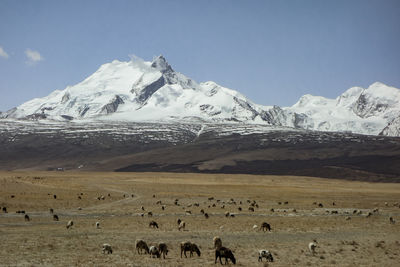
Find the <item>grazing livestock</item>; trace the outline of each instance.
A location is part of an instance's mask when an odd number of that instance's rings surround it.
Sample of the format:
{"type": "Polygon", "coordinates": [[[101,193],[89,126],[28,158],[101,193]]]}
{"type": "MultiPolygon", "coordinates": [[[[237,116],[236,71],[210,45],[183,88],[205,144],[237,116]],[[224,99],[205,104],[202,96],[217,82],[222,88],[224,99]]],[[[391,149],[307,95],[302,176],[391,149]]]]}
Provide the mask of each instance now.
{"type": "Polygon", "coordinates": [[[258,261],[262,261],[263,258],[266,258],[267,262],[273,262],[273,258],[272,253],[267,250],[259,250],[259,252],[258,261]]]}
{"type": "Polygon", "coordinates": [[[95,223],[96,229],[100,229],[100,223],[98,222],[95,223]]]}
{"type": "Polygon", "coordinates": [[[73,224],[74,224],[72,220],[68,221],[68,222],[66,226],[67,230],[68,229],[72,228],[73,224]]]}
{"type": "Polygon", "coordinates": [[[263,230],[264,232],[267,231],[271,231],[271,227],[270,224],[266,223],[268,222],[263,222],[260,228],[260,230],[263,230]]]}
{"type": "Polygon", "coordinates": [[[248,210],[254,212],[254,208],[253,207],[249,207],[248,210]]]}
{"type": "Polygon", "coordinates": [[[150,257],[154,258],[152,257],[156,256],[158,258],[160,258],[160,253],[157,247],[155,246],[150,246],[149,251],[150,257]]]}
{"type": "Polygon", "coordinates": [[[154,214],[150,211],[146,214],[150,217],[154,216],[152,215],[154,214]]]}
{"type": "Polygon", "coordinates": [[[324,206],[322,205],[324,204],[320,203],[319,202],[318,207],[322,208],[324,206]]]}
{"type": "Polygon", "coordinates": [[[168,249],[167,245],[164,243],[159,243],[158,248],[161,255],[163,255],[164,260],[166,255],[167,255],[169,250],[168,249]]]}
{"type": "Polygon", "coordinates": [[[57,199],[57,195],[54,194],[53,197],[55,199],[57,199]]]}
{"type": "Polygon", "coordinates": [[[157,223],[158,222],[153,221],[150,221],[149,226],[151,228],[157,228],[158,230],[159,227],[157,223]]]}
{"type": "Polygon", "coordinates": [[[59,219],[58,215],[54,214],[53,217],[53,221],[59,221],[59,219]]]}
{"type": "Polygon", "coordinates": [[[218,248],[222,247],[222,241],[220,237],[217,236],[216,235],[213,239],[214,248],[216,249],[220,249],[218,248]]]}
{"type": "Polygon", "coordinates": [[[181,219],[179,217],[177,221],[178,227],[180,225],[181,221],[181,219]]]}
{"type": "Polygon", "coordinates": [[[221,258],[225,258],[225,264],[228,264],[228,259],[230,259],[234,265],[235,263],[236,265],[236,260],[232,252],[229,248],[223,247],[221,247],[215,250],[215,263],[217,263],[217,261],[218,257],[221,265],[222,263],[222,262],[221,258]]]}
{"type": "Polygon", "coordinates": [[[207,220],[209,217],[208,213],[205,213],[204,215],[207,220]]]}
{"type": "Polygon", "coordinates": [[[149,254],[149,247],[148,247],[146,242],[140,239],[137,239],[135,242],[135,246],[137,250],[138,254],[142,254],[142,250],[146,251],[144,252],[148,254],[149,254]]]}
{"type": "Polygon", "coordinates": [[[103,245],[102,252],[104,255],[106,251],[107,253],[108,254],[112,254],[113,251],[111,245],[107,243],[106,243],[104,244],[103,245]]]}
{"type": "Polygon", "coordinates": [[[394,221],[393,217],[389,217],[389,220],[391,224],[395,224],[395,219],[394,221]]]}
{"type": "Polygon", "coordinates": [[[225,217],[229,217],[230,215],[230,213],[229,212],[225,212],[225,217]]]}
{"type": "Polygon", "coordinates": [[[49,212],[51,213],[49,214],[53,214],[54,212],[53,208],[50,208],[49,212]]]}
{"type": "Polygon", "coordinates": [[[309,250],[313,255],[315,254],[315,250],[317,246],[317,242],[314,238],[313,242],[310,242],[308,246],[309,250]]]}
{"type": "Polygon", "coordinates": [[[181,246],[181,259],[182,257],[182,252],[187,258],[186,251],[189,251],[190,253],[190,257],[194,256],[193,255],[193,252],[196,252],[198,256],[201,256],[201,253],[197,245],[188,241],[184,242],[182,242],[180,248],[181,246]]]}
{"type": "Polygon", "coordinates": [[[7,208],[5,207],[2,208],[3,213],[7,213],[7,208]]]}
{"type": "Polygon", "coordinates": [[[184,230],[185,230],[185,221],[181,221],[178,227],[179,232],[181,229],[184,230]]]}
{"type": "Polygon", "coordinates": [[[30,218],[26,213],[24,217],[25,221],[30,221],[30,218]]]}

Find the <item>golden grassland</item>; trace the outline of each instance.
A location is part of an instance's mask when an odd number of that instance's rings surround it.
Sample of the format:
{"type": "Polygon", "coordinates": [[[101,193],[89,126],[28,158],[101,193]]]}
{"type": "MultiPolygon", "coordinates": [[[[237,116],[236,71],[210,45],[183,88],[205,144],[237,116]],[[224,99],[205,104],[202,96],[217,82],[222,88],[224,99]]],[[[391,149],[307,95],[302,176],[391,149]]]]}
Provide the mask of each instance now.
{"type": "Polygon", "coordinates": [[[0,266],[214,266],[213,236],[220,236],[225,246],[233,250],[239,266],[397,266],[400,261],[400,184],[355,182],[307,177],[209,174],[72,172],[0,172],[0,207],[7,207],[8,213],[0,212],[0,266]],[[137,255],[134,243],[137,238],[145,240],[149,245],[166,242],[170,250],[166,259],[151,258],[147,255],[137,255]],[[183,241],[191,241],[200,246],[201,256],[181,258],[179,244],[183,241]],[[271,250],[275,261],[271,263],[258,262],[257,253],[259,249],[271,250]],[[268,222],[272,228],[272,232],[263,232],[258,229],[252,229],[254,225],[260,226],[262,222],[268,222]],[[314,238],[319,242],[314,256],[308,250],[308,245],[314,238]],[[102,243],[109,243],[113,249],[113,254],[102,254],[102,243]],[[180,218],[186,222],[186,229],[179,232],[176,221],[180,218]],[[158,229],[149,228],[148,224],[152,219],[160,225],[158,229]],[[258,203],[254,212],[249,211],[249,201],[258,203]],[[23,209],[32,220],[24,221],[24,214],[15,212],[23,209]],[[60,221],[53,221],[50,207],[59,217],[60,221]],[[67,230],[66,225],[69,220],[73,220],[74,226],[67,230]],[[201,208],[211,216],[207,219],[202,215],[201,208]],[[393,224],[389,222],[390,215],[399,222],[393,224]],[[227,211],[236,215],[233,217],[224,217],[227,211]],[[101,226],[99,230],[94,225],[98,220],[101,226]],[[361,211],[363,214],[353,214],[354,210],[361,211]],[[154,214],[151,218],[146,213],[150,211],[154,214]],[[99,196],[104,196],[105,200],[98,200],[99,196]],[[179,200],[178,205],[174,204],[175,198],[179,200]],[[377,207],[379,212],[372,212],[377,207]],[[322,203],[323,207],[314,204],[322,203]],[[373,215],[367,217],[369,211],[373,215]]]}

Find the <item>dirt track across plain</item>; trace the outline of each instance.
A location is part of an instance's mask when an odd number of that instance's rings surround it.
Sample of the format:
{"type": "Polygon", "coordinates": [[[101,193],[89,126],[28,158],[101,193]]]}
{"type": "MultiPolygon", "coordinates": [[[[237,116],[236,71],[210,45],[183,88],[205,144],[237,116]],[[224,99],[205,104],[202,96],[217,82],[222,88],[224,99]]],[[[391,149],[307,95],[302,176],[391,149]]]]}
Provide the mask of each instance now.
{"type": "Polygon", "coordinates": [[[232,249],[236,257],[238,266],[264,266],[257,259],[257,249],[269,249],[276,260],[268,266],[394,266],[400,262],[400,207],[400,184],[351,182],[329,179],[283,176],[234,175],[210,174],[60,172],[0,172],[0,208],[7,207],[8,213],[0,212],[0,266],[214,266],[214,251],[212,247],[212,238],[217,235],[221,237],[224,245],[232,249]],[[165,241],[171,250],[166,259],[151,258],[147,255],[137,255],[133,244],[138,237],[152,244],[165,241]],[[201,256],[180,258],[179,243],[187,240],[194,242],[200,246],[201,256]],[[273,231],[264,233],[258,229],[253,229],[254,225],[260,226],[264,221],[271,225],[273,231]],[[319,243],[314,256],[308,251],[307,244],[316,238],[319,243]],[[109,243],[113,248],[113,255],[101,254],[102,243],[109,243]],[[179,217],[186,222],[186,231],[179,231],[176,222],[179,217]],[[160,225],[158,229],[149,228],[148,224],[152,219],[160,225]],[[30,221],[24,221],[24,215],[15,211],[23,211],[30,215],[30,221]],[[66,230],[66,223],[70,220],[75,221],[72,229],[66,230]],[[59,217],[60,221],[53,221],[50,207],[59,217]],[[248,209],[254,200],[256,204],[254,213],[248,209]],[[200,211],[202,208],[211,217],[207,220],[200,211]],[[225,217],[225,212],[233,213],[235,217],[225,217]],[[395,225],[389,222],[390,215],[396,220],[395,225]],[[100,230],[95,227],[96,221],[100,221],[100,230]],[[148,211],[153,213],[152,218],[147,215],[148,211]],[[178,205],[173,204],[178,198],[178,205]]]}

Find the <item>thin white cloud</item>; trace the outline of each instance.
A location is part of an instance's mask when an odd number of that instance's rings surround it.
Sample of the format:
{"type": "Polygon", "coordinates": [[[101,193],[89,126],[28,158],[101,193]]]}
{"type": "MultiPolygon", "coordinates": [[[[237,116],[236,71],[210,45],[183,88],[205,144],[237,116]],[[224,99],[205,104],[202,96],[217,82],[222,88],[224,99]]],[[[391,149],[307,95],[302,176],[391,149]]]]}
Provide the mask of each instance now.
{"type": "Polygon", "coordinates": [[[0,57],[6,58],[6,60],[9,56],[0,45],[0,57]]]}
{"type": "Polygon", "coordinates": [[[26,55],[28,59],[27,63],[29,64],[33,64],[43,60],[44,59],[40,54],[38,51],[35,51],[28,48],[25,52],[26,55]]]}

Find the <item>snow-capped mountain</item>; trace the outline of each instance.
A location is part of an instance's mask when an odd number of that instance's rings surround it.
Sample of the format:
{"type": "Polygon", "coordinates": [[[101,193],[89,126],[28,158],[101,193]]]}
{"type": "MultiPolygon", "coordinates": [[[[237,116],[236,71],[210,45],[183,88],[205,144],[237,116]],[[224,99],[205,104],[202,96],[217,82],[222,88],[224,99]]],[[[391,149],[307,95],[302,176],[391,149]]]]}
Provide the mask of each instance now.
{"type": "Polygon", "coordinates": [[[0,115],[2,118],[25,119],[43,119],[61,121],[75,120],[152,121],[171,121],[188,120],[192,122],[240,122],[273,125],[325,131],[350,131],[356,133],[378,135],[378,134],[399,136],[400,98],[400,90],[380,83],[375,83],[366,89],[359,87],[351,88],[335,99],[330,99],[318,96],[304,95],[293,107],[263,106],[254,103],[238,92],[221,86],[213,82],[198,83],[182,74],[174,71],[162,55],[150,62],[146,62],[138,58],[125,62],[115,61],[103,65],[93,74],[77,85],[67,87],[63,90],[57,90],[45,97],[31,100],[0,115]]]}

